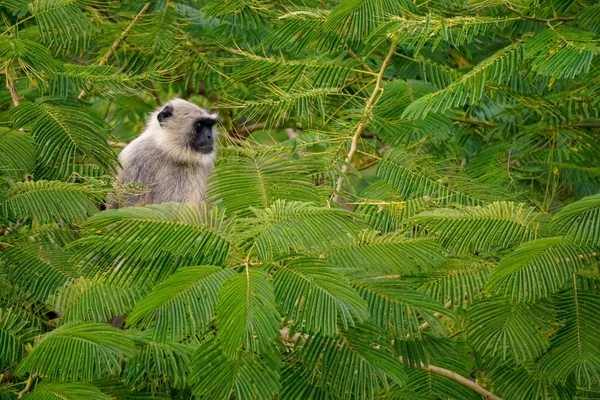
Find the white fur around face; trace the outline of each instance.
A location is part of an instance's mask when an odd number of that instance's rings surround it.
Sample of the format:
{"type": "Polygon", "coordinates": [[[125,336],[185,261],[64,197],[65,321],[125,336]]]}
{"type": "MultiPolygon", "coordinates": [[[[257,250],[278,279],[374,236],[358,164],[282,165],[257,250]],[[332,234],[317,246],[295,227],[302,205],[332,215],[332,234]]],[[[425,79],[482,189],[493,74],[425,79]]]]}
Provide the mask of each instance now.
{"type": "MultiPolygon", "coordinates": [[[[189,138],[193,133],[193,125],[196,120],[200,118],[217,118],[217,114],[212,114],[201,108],[191,103],[177,98],[170,101],[164,106],[152,113],[148,122],[147,127],[142,135],[150,137],[154,140],[158,147],[168,154],[170,158],[180,163],[185,163],[190,164],[199,163],[205,166],[212,166],[215,158],[215,152],[208,154],[203,154],[193,150],[187,145],[189,138]],[[169,104],[173,109],[173,114],[162,127],[158,121],[157,114],[169,104]]],[[[213,127],[213,135],[216,144],[216,137],[218,133],[213,127]]]]}

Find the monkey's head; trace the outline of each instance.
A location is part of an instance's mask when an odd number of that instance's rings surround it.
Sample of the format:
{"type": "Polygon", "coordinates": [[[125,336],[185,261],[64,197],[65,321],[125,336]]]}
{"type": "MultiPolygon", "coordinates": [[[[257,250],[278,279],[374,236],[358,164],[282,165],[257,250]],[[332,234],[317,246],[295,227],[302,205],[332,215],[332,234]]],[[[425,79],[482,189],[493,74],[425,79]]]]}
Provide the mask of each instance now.
{"type": "Polygon", "coordinates": [[[214,156],[217,131],[213,128],[218,121],[217,115],[210,113],[194,104],[181,99],[173,99],[154,113],[150,125],[158,124],[159,137],[155,138],[160,142],[162,148],[168,152],[171,156],[182,162],[191,162],[212,163],[214,156]]]}

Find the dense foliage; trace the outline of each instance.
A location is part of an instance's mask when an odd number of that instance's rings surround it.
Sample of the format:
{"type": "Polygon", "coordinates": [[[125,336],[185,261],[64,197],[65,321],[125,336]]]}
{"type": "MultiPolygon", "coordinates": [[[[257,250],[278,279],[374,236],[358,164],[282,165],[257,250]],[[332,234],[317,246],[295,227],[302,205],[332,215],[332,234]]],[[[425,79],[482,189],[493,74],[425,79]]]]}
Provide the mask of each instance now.
{"type": "Polygon", "coordinates": [[[567,399],[600,397],[600,130],[600,5],[594,0],[263,0],[123,2],[96,0],[4,0],[1,4],[0,71],[6,84],[0,93],[0,398],[61,399],[195,398],[206,399],[477,399],[567,399]],[[147,113],[175,95],[218,110],[223,121],[217,166],[209,186],[210,208],[171,204],[104,210],[103,204],[111,186],[118,150],[142,130],[147,113]]]}

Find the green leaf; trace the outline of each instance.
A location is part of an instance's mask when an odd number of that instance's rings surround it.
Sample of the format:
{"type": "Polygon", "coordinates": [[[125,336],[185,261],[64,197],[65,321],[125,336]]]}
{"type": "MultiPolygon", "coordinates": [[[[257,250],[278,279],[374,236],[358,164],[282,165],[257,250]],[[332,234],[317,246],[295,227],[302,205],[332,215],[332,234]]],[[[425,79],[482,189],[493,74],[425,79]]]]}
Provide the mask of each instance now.
{"type": "Polygon", "coordinates": [[[233,395],[235,399],[240,400],[250,399],[265,400],[273,399],[280,390],[280,380],[279,363],[271,358],[265,358],[257,356],[247,351],[239,351],[233,359],[225,355],[213,342],[207,342],[200,347],[194,355],[192,365],[194,366],[190,376],[190,380],[193,393],[199,398],[222,399],[229,399],[233,395]]]}
{"type": "Polygon", "coordinates": [[[82,381],[87,382],[110,375],[119,374],[121,367],[121,362],[124,356],[133,356],[136,350],[134,342],[122,331],[105,324],[72,322],[64,325],[44,335],[19,365],[15,373],[19,375],[37,373],[41,378],[46,377],[52,380],[65,381],[82,381]]]}
{"type": "Polygon", "coordinates": [[[388,343],[380,336],[378,331],[366,326],[362,326],[354,329],[340,331],[340,338],[330,338],[319,335],[310,336],[300,350],[300,358],[303,365],[308,371],[312,372],[312,379],[318,379],[322,385],[330,385],[333,393],[341,398],[373,399],[376,390],[387,387],[388,379],[397,384],[402,385],[406,383],[407,375],[398,359],[394,354],[388,343]]]}
{"type": "Polygon", "coordinates": [[[75,269],[69,260],[71,253],[42,241],[32,242],[21,241],[4,250],[1,257],[6,261],[8,274],[11,281],[26,289],[37,299],[43,302],[51,295],[55,294],[59,288],[69,281],[77,277],[75,269]]]}
{"type": "Polygon", "coordinates": [[[586,197],[561,209],[554,217],[550,226],[556,234],[570,237],[575,243],[585,245],[600,245],[600,194],[586,197]]]}
{"type": "Polygon", "coordinates": [[[573,244],[561,237],[553,237],[532,241],[520,246],[512,252],[505,256],[494,270],[485,288],[488,293],[497,294],[507,298],[512,302],[530,302],[550,296],[560,290],[567,282],[584,264],[587,255],[586,250],[573,244]]]}
{"type": "Polygon", "coordinates": [[[337,324],[341,323],[344,327],[353,326],[358,322],[362,322],[369,317],[366,303],[343,275],[339,268],[333,266],[322,259],[304,258],[297,258],[282,263],[277,269],[273,277],[273,281],[277,302],[280,306],[282,313],[295,327],[303,332],[320,332],[326,336],[336,335],[338,330],[337,324]]]}
{"type": "Polygon", "coordinates": [[[218,298],[218,294],[222,286],[222,282],[234,274],[234,270],[210,266],[183,267],[175,273],[154,287],[153,291],[138,301],[127,319],[127,325],[148,328],[153,327],[152,334],[153,339],[165,342],[176,342],[204,331],[215,317],[215,308],[218,298]]]}
{"type": "Polygon", "coordinates": [[[288,254],[294,251],[310,250],[315,251],[327,251],[331,245],[342,246],[355,241],[362,226],[361,222],[352,219],[352,214],[344,210],[315,206],[311,204],[299,202],[287,202],[278,200],[270,207],[263,210],[254,209],[255,218],[246,218],[245,224],[239,228],[247,238],[245,242],[245,246],[253,249],[263,261],[271,260],[278,256],[288,254]]]}
{"type": "Polygon", "coordinates": [[[256,352],[260,354],[268,354],[274,351],[279,335],[279,328],[280,317],[277,309],[272,285],[267,281],[267,275],[264,271],[246,267],[245,270],[227,279],[219,293],[219,299],[216,310],[217,320],[217,339],[225,356],[232,360],[240,349],[256,352]]]}
{"type": "Polygon", "coordinates": [[[421,324],[425,321],[429,324],[438,332],[444,332],[445,329],[434,314],[439,313],[446,316],[452,316],[452,312],[413,285],[396,278],[375,277],[373,278],[354,278],[352,283],[367,302],[372,319],[391,336],[404,339],[408,335],[413,335],[419,332],[421,324]]]}
{"type": "Polygon", "coordinates": [[[36,225],[41,225],[60,221],[70,224],[81,222],[87,218],[99,212],[97,205],[103,197],[103,190],[89,185],[51,181],[27,181],[14,183],[8,192],[9,198],[0,205],[7,219],[13,221],[17,221],[25,219],[36,225]]]}
{"type": "Polygon", "coordinates": [[[230,229],[230,221],[226,221],[222,212],[216,208],[202,210],[195,206],[172,203],[141,207],[131,207],[101,212],[86,221],[85,229],[86,236],[73,243],[72,247],[77,250],[75,257],[80,267],[90,277],[101,271],[111,271],[107,279],[118,285],[152,285],[174,273],[178,267],[194,265],[223,265],[229,253],[231,243],[228,237],[230,229]]]}
{"type": "Polygon", "coordinates": [[[431,112],[444,112],[452,108],[461,107],[467,103],[472,105],[477,104],[487,95],[486,86],[488,82],[504,82],[515,73],[524,61],[525,55],[523,43],[519,42],[506,46],[475,66],[471,71],[465,74],[446,88],[419,98],[408,106],[401,116],[413,119],[421,119],[425,117],[431,112]]]}
{"type": "Polygon", "coordinates": [[[293,200],[317,203],[324,198],[319,194],[310,173],[319,165],[310,165],[304,159],[296,160],[291,159],[292,154],[288,151],[268,151],[258,152],[250,150],[239,149],[234,152],[230,151],[218,158],[216,167],[209,181],[208,195],[212,202],[223,205],[229,212],[250,213],[249,207],[267,208],[277,200],[293,200]],[[240,191],[246,195],[239,196],[240,191]]]}
{"type": "Polygon", "coordinates": [[[148,385],[154,390],[163,388],[172,389],[185,389],[187,382],[187,376],[192,364],[192,355],[197,346],[193,345],[178,343],[163,343],[151,341],[146,341],[135,356],[126,361],[123,380],[131,386],[144,385],[148,385]]]}
{"type": "Polygon", "coordinates": [[[523,204],[517,204],[510,202],[495,202],[483,207],[479,206],[471,207],[459,207],[451,209],[437,209],[420,213],[409,220],[413,225],[417,225],[429,233],[437,236],[440,244],[449,251],[455,253],[473,253],[483,251],[489,251],[495,248],[506,248],[513,244],[521,244],[535,239],[538,235],[540,223],[538,214],[534,209],[523,204]]]}
{"type": "Polygon", "coordinates": [[[553,382],[563,384],[572,375],[580,387],[591,388],[599,384],[600,378],[600,348],[598,344],[598,337],[600,333],[598,329],[597,318],[600,308],[600,296],[596,293],[590,293],[580,287],[580,283],[575,280],[573,288],[567,290],[558,297],[557,308],[559,312],[558,317],[562,323],[562,327],[552,339],[550,350],[539,360],[539,366],[543,374],[549,377],[553,382]]]}
{"type": "Polygon", "coordinates": [[[542,305],[521,303],[513,304],[500,300],[485,300],[477,303],[467,311],[469,340],[480,354],[491,357],[498,356],[504,361],[510,354],[518,364],[534,360],[544,353],[548,345],[546,337],[549,327],[548,321],[552,320],[552,315],[549,310],[542,305]]]}
{"type": "Polygon", "coordinates": [[[0,308],[0,343],[3,349],[0,355],[0,371],[4,371],[13,367],[16,363],[20,361],[23,356],[25,348],[25,344],[31,340],[36,332],[36,328],[33,328],[26,316],[14,309],[8,308],[0,308]]]}
{"type": "Polygon", "coordinates": [[[56,311],[60,314],[60,318],[59,323],[62,324],[74,321],[107,322],[113,317],[127,313],[131,311],[140,294],[137,290],[130,288],[123,288],[114,286],[99,279],[88,279],[81,277],[75,281],[69,282],[59,290],[54,302],[56,311]]]}
{"type": "Polygon", "coordinates": [[[43,381],[35,385],[34,390],[28,393],[25,398],[29,400],[109,400],[112,398],[101,391],[95,386],[89,384],[73,383],[64,383],[43,381]]]}
{"type": "Polygon", "coordinates": [[[27,174],[31,174],[35,166],[36,156],[36,149],[29,135],[21,132],[11,130],[4,128],[0,128],[0,175],[4,175],[14,179],[21,179],[27,174]]]}
{"type": "Polygon", "coordinates": [[[381,274],[419,275],[424,272],[429,272],[442,265],[446,259],[442,253],[442,249],[432,239],[408,239],[398,234],[391,234],[380,236],[373,232],[367,232],[361,240],[349,246],[333,249],[328,257],[331,263],[340,267],[351,268],[381,274]]]}
{"type": "Polygon", "coordinates": [[[106,141],[108,128],[105,122],[94,117],[81,108],[54,101],[45,101],[39,98],[38,102],[23,102],[12,110],[11,114],[15,128],[30,127],[31,133],[37,144],[40,161],[40,173],[45,177],[63,180],[69,177],[74,170],[77,157],[85,157],[108,171],[114,171],[117,161],[115,155],[108,146],[106,141]]]}

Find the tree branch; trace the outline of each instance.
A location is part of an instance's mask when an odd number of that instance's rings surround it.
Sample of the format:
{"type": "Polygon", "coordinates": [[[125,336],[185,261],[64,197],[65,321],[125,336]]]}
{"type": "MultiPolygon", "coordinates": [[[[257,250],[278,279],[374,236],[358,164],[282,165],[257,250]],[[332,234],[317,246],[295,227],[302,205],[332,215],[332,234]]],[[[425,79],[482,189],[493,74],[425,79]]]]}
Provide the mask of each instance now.
{"type": "Polygon", "coordinates": [[[6,67],[5,68],[6,82],[6,86],[8,89],[10,93],[12,100],[13,103],[15,107],[19,105],[20,103],[17,92],[16,91],[14,80],[10,72],[9,64],[7,63],[6,67]]]}
{"type": "MultiPolygon", "coordinates": [[[[102,66],[107,64],[108,60],[115,54],[119,47],[121,43],[129,33],[132,28],[140,17],[149,10],[153,3],[154,2],[147,2],[144,6],[125,29],[113,43],[112,45],[106,53],[103,58],[101,58],[97,64],[98,66],[102,66]]],[[[90,89],[89,84],[87,89],[83,89],[78,97],[79,100],[83,99],[87,93],[90,89]]]]}
{"type": "MultiPolygon", "coordinates": [[[[490,392],[475,382],[468,379],[457,373],[450,370],[435,366],[431,365],[425,365],[421,363],[418,368],[424,371],[449,378],[462,385],[468,387],[483,396],[484,399],[495,400],[502,400],[502,398],[490,392]]],[[[404,363],[404,362],[400,356],[400,362],[404,363]]]]}
{"type": "Polygon", "coordinates": [[[558,22],[566,22],[573,21],[577,18],[573,17],[566,17],[546,18],[542,18],[527,16],[521,13],[512,7],[508,1],[504,0],[503,1],[504,6],[510,11],[519,17],[523,19],[533,21],[545,23],[558,22]]]}
{"type": "MultiPolygon", "coordinates": [[[[383,90],[381,86],[382,86],[383,75],[390,61],[395,49],[396,40],[392,38],[390,48],[377,75],[375,87],[370,97],[366,102],[364,113],[361,121],[357,126],[352,138],[350,149],[345,160],[346,164],[342,166],[341,171],[344,175],[349,169],[347,165],[351,162],[357,150],[359,138],[367,126],[367,120],[373,107],[377,101],[379,93],[383,90]]],[[[339,194],[342,188],[344,179],[341,174],[337,181],[334,198],[335,202],[339,202],[340,199],[339,194]]]]}

